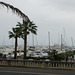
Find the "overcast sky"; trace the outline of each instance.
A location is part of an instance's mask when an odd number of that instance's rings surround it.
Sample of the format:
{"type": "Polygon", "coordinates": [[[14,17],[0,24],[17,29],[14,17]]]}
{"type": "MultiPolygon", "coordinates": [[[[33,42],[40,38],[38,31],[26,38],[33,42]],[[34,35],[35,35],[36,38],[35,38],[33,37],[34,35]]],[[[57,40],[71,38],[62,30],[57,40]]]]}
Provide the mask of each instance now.
{"type": "MultiPolygon", "coordinates": [[[[5,2],[9,4],[13,5],[13,6],[18,8],[30,18],[30,20],[34,22],[38,27],[37,36],[34,36],[35,44],[38,45],[48,45],[48,32],[50,32],[51,40],[51,45],[54,45],[56,42],[56,44],[60,44],[60,42],[61,34],[62,34],[64,41],[63,39],[63,43],[65,40],[65,44],[68,45],[72,46],[70,45],[72,45],[71,36],[73,39],[73,43],[75,47],[75,0],[0,0],[1,1],[5,2]]],[[[0,45],[7,44],[5,45],[13,44],[14,44],[14,43],[13,39],[9,39],[8,31],[10,30],[11,32],[12,27],[16,27],[14,26],[18,23],[16,22],[22,22],[22,18],[21,18],[15,14],[13,14],[11,10],[8,10],[0,5],[0,45]]],[[[28,36],[28,45],[32,45],[32,34],[28,36]]],[[[19,43],[22,44],[23,44],[23,41],[19,39],[19,43]]]]}

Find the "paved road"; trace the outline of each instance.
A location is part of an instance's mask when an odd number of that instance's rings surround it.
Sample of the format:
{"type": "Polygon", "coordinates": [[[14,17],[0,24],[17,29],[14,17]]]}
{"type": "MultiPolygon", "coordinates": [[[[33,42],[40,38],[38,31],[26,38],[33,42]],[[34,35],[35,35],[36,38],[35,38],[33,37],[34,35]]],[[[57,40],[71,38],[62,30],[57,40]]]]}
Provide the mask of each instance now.
{"type": "Polygon", "coordinates": [[[14,75],[12,74],[17,75],[75,75],[75,71],[65,70],[54,70],[46,69],[42,69],[28,68],[24,68],[10,67],[0,67],[0,75],[14,75]]]}

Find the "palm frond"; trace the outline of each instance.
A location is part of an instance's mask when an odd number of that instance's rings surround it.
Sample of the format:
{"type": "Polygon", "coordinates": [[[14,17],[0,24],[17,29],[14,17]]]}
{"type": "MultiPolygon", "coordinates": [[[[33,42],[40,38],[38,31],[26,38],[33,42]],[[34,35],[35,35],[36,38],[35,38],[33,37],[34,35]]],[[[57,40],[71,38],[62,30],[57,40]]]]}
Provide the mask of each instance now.
{"type": "Polygon", "coordinates": [[[15,34],[16,30],[15,27],[14,29],[13,27],[12,29],[15,34]]]}
{"type": "Polygon", "coordinates": [[[30,22],[29,23],[29,27],[35,26],[36,25],[32,22],[34,21],[30,22]]]}
{"type": "Polygon", "coordinates": [[[13,32],[9,31],[9,35],[13,35],[13,32]]]}
{"type": "Polygon", "coordinates": [[[14,36],[13,32],[9,31],[9,39],[15,37],[15,34],[14,36]]]}
{"type": "Polygon", "coordinates": [[[7,9],[11,9],[13,13],[15,13],[21,17],[25,20],[26,20],[30,21],[27,15],[25,15],[22,11],[17,8],[16,8],[11,5],[4,2],[0,2],[1,5],[7,7],[7,9]]]}
{"type": "Polygon", "coordinates": [[[12,35],[9,35],[9,39],[14,38],[16,36],[12,35]]]}
{"type": "Polygon", "coordinates": [[[34,34],[37,35],[36,30],[32,30],[33,29],[29,30],[32,31],[30,32],[34,34]]]}
{"type": "Polygon", "coordinates": [[[16,34],[19,35],[21,33],[21,29],[18,27],[16,27],[15,30],[16,30],[16,34]]]}
{"type": "Polygon", "coordinates": [[[26,35],[30,34],[29,30],[28,32],[27,30],[26,35]]]}
{"type": "Polygon", "coordinates": [[[21,26],[21,23],[20,22],[16,22],[19,23],[15,26],[21,26]]]}
{"type": "Polygon", "coordinates": [[[32,26],[31,28],[35,30],[37,30],[37,26],[32,26]]]}

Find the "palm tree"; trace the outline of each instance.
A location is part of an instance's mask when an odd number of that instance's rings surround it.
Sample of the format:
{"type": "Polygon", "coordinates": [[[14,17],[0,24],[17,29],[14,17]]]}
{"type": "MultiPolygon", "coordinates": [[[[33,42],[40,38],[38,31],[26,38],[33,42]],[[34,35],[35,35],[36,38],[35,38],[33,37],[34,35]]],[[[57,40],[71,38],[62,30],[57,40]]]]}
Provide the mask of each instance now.
{"type": "Polygon", "coordinates": [[[19,23],[19,25],[17,25],[21,28],[19,29],[22,29],[22,34],[21,32],[22,35],[21,36],[24,40],[24,59],[26,59],[26,54],[27,42],[27,35],[31,33],[30,32],[34,34],[38,34],[35,32],[37,31],[37,27],[33,22],[29,21],[27,21],[23,20],[23,24],[19,23]]]}
{"type": "Polygon", "coordinates": [[[10,30],[9,33],[9,38],[15,38],[15,50],[14,55],[14,59],[16,59],[17,51],[17,38],[20,37],[20,32],[18,28],[12,28],[12,33],[10,30]]]}
{"type": "Polygon", "coordinates": [[[22,11],[17,8],[16,8],[13,6],[4,2],[0,2],[1,5],[7,7],[7,9],[11,9],[13,13],[15,13],[21,17],[25,20],[29,20],[28,16],[23,13],[22,11]]]}

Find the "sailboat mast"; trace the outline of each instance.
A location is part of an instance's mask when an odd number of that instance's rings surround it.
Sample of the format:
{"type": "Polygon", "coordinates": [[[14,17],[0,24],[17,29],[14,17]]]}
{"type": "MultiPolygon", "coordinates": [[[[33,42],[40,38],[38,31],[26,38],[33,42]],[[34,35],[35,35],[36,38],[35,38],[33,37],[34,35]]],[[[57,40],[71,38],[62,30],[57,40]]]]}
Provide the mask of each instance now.
{"type": "Polygon", "coordinates": [[[34,34],[32,34],[32,42],[34,48],[34,34]]]}
{"type": "Polygon", "coordinates": [[[50,32],[48,32],[48,36],[49,42],[49,51],[50,49],[50,32]]]}
{"type": "Polygon", "coordinates": [[[73,49],[73,38],[71,36],[72,46],[72,51],[73,49]]]}
{"type": "Polygon", "coordinates": [[[61,52],[62,50],[62,33],[61,35],[61,52]]]}

